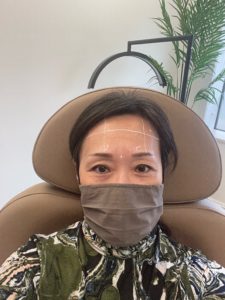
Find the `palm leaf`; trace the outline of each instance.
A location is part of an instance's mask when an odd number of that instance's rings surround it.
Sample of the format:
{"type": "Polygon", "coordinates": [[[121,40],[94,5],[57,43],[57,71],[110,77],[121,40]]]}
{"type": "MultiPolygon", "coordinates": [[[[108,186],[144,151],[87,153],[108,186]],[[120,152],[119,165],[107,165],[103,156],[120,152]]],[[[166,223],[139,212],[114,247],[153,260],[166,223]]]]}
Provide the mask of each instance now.
{"type": "Polygon", "coordinates": [[[178,91],[177,87],[173,84],[173,78],[169,72],[165,70],[165,69],[162,63],[160,63],[156,60],[150,56],[149,57],[150,63],[158,70],[165,79],[167,84],[167,94],[176,98],[177,96],[178,91]]]}
{"type": "Polygon", "coordinates": [[[225,67],[209,84],[207,88],[203,89],[202,89],[195,95],[194,102],[202,100],[206,100],[211,103],[218,104],[217,100],[218,98],[218,93],[220,93],[221,95],[222,90],[214,86],[216,83],[220,82],[224,82],[225,78],[225,67]]]}
{"type": "MultiPolygon", "coordinates": [[[[170,37],[171,36],[175,36],[176,34],[176,33],[173,28],[171,19],[168,13],[167,12],[166,7],[165,0],[159,0],[163,18],[154,18],[156,23],[160,28],[162,30],[161,33],[166,36],[170,37]]],[[[179,66],[181,60],[179,48],[179,43],[176,41],[173,42],[173,43],[175,55],[176,58],[175,59],[177,65],[179,66]]]]}
{"type": "Polygon", "coordinates": [[[209,84],[212,85],[218,82],[224,82],[225,78],[225,68],[212,80],[213,81],[209,84]]]}
{"type": "Polygon", "coordinates": [[[215,104],[217,104],[217,97],[216,93],[217,89],[213,87],[209,87],[205,89],[200,89],[196,95],[194,99],[194,102],[205,100],[208,102],[215,104]]]}
{"type": "MultiPolygon", "coordinates": [[[[167,11],[165,0],[159,0],[162,14],[162,18],[156,18],[156,23],[162,31],[163,35],[168,36],[193,34],[194,38],[192,52],[192,56],[190,65],[188,82],[187,87],[187,97],[189,97],[193,82],[198,79],[206,76],[212,73],[223,48],[225,43],[225,0],[171,0],[170,3],[174,11],[175,15],[171,16],[167,11]]],[[[207,88],[201,90],[196,94],[195,101],[199,101],[201,98],[213,103],[216,103],[216,88],[212,85],[220,79],[218,78],[224,78],[220,72],[207,88]]],[[[174,55],[172,55],[172,60],[179,69],[182,70],[185,62],[186,56],[187,42],[174,43],[174,55]]],[[[177,82],[177,86],[175,86],[176,92],[179,90],[179,82],[177,82]]],[[[171,73],[168,78],[172,80],[171,73]]]]}

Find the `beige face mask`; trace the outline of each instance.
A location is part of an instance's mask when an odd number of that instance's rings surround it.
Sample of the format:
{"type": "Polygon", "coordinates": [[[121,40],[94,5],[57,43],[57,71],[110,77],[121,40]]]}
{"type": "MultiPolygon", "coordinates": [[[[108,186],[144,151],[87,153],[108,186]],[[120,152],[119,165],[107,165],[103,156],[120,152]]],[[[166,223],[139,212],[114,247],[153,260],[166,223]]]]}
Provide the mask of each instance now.
{"type": "Polygon", "coordinates": [[[83,208],[85,220],[94,232],[101,238],[113,246],[117,246],[121,247],[130,246],[136,244],[153,230],[163,212],[163,185],[157,185],[153,186],[147,185],[125,184],[106,184],[102,185],[80,185],[81,195],[81,204],[83,208]]]}

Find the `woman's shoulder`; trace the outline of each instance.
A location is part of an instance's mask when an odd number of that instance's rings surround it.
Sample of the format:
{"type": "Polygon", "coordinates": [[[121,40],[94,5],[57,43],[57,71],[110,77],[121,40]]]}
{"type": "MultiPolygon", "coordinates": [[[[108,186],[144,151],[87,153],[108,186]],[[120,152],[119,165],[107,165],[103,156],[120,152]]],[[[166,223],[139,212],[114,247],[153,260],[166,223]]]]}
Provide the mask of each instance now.
{"type": "Polygon", "coordinates": [[[215,269],[221,269],[224,273],[225,268],[221,266],[216,262],[207,258],[205,254],[199,249],[194,249],[179,242],[173,239],[160,229],[159,230],[159,246],[160,260],[169,261],[175,265],[180,265],[184,264],[188,265],[188,267],[202,270],[215,269]]]}
{"type": "Polygon", "coordinates": [[[61,245],[66,249],[71,246],[76,247],[76,243],[79,233],[80,223],[78,222],[74,224],[67,227],[66,229],[46,235],[42,234],[36,234],[30,237],[27,243],[19,248],[12,254],[8,257],[0,268],[0,299],[7,299],[8,295],[15,293],[21,294],[24,290],[24,293],[31,289],[35,292],[39,282],[43,257],[48,251],[48,254],[58,250],[61,245]],[[65,247],[66,244],[69,247],[65,247]]]}
{"type": "Polygon", "coordinates": [[[162,264],[167,266],[167,270],[165,270],[167,280],[174,281],[177,276],[179,277],[181,282],[187,283],[187,278],[190,285],[195,291],[200,290],[205,297],[214,295],[223,297],[219,299],[225,299],[225,268],[219,264],[215,261],[208,259],[201,251],[197,249],[193,249],[180,243],[175,241],[162,231],[160,231],[160,241],[159,245],[161,254],[160,259],[159,265],[162,264]]]}

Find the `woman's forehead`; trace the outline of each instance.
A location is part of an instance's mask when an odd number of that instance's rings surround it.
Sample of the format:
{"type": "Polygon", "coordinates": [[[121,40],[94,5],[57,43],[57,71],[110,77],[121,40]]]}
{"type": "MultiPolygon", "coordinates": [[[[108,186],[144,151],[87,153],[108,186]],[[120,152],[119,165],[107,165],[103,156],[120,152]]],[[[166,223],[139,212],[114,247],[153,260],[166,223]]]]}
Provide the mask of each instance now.
{"type": "Polygon", "coordinates": [[[105,119],[101,121],[95,126],[90,130],[86,137],[86,138],[90,137],[94,135],[109,135],[123,133],[128,135],[133,134],[139,134],[149,136],[158,140],[158,135],[155,129],[151,123],[142,117],[138,115],[133,115],[127,114],[125,115],[115,116],[108,118],[105,119]]]}
{"type": "Polygon", "coordinates": [[[93,155],[105,153],[118,155],[122,157],[126,154],[127,155],[135,155],[139,153],[151,153],[152,156],[156,155],[159,156],[159,139],[157,134],[155,130],[151,124],[146,120],[139,116],[129,115],[122,115],[124,116],[112,117],[104,120],[98,124],[91,130],[84,140],[81,150],[81,154],[89,155],[93,155]]]}

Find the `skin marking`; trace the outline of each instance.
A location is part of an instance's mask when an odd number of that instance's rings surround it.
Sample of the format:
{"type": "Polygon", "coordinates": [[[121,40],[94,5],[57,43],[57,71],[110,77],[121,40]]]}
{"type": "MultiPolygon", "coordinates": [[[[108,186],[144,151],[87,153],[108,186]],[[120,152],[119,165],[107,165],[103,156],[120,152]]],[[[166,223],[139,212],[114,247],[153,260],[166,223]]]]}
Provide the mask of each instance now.
{"type": "Polygon", "coordinates": [[[127,132],[140,134],[146,136],[151,137],[158,141],[159,141],[159,137],[158,139],[156,136],[143,132],[134,130],[124,129],[114,129],[112,130],[108,129],[101,132],[95,133],[87,135],[87,137],[86,138],[94,136],[108,133],[119,132],[127,132]]]}

